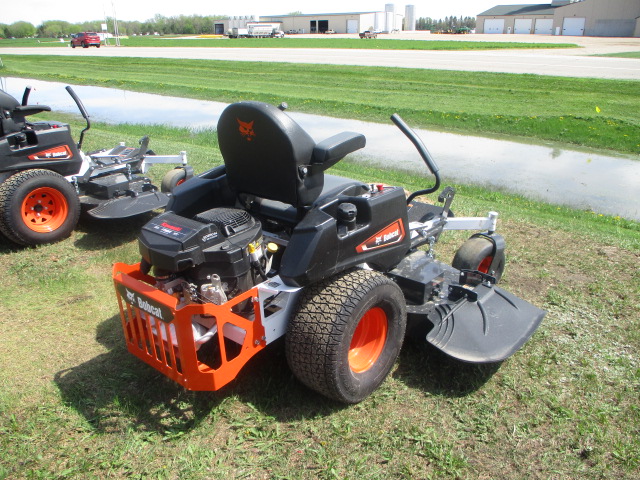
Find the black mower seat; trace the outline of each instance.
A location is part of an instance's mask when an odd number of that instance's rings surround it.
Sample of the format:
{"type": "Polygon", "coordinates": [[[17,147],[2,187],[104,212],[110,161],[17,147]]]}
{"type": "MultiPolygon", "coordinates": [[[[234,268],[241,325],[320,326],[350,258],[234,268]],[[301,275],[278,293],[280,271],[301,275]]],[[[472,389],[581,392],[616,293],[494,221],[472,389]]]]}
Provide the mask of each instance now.
{"type": "Polygon", "coordinates": [[[14,97],[0,89],[0,134],[2,136],[21,131],[25,126],[26,121],[24,117],[31,115],[51,110],[50,106],[38,105],[21,105],[14,97]]]}
{"type": "MultiPolygon", "coordinates": [[[[249,211],[253,214],[275,220],[290,225],[295,225],[301,218],[305,211],[279,201],[255,197],[249,197],[241,194],[243,204],[249,204],[249,211]]],[[[312,206],[318,206],[327,203],[341,195],[347,195],[352,196],[364,194],[368,189],[367,185],[361,182],[337,176],[329,175],[325,175],[323,188],[320,194],[312,206]]]]}
{"type": "Polygon", "coordinates": [[[317,144],[304,130],[283,111],[271,105],[259,102],[239,102],[228,106],[223,112],[219,120],[217,129],[220,149],[224,160],[228,182],[238,193],[257,197],[266,210],[273,210],[274,214],[290,218],[289,207],[298,217],[298,209],[311,206],[322,195],[325,179],[324,171],[348,154],[363,147],[366,142],[364,135],[350,132],[342,133],[317,144]]]}
{"type": "Polygon", "coordinates": [[[6,92],[0,89],[0,109],[2,109],[2,113],[4,117],[5,110],[9,112],[13,111],[15,107],[19,106],[20,104],[15,98],[6,92]]]}

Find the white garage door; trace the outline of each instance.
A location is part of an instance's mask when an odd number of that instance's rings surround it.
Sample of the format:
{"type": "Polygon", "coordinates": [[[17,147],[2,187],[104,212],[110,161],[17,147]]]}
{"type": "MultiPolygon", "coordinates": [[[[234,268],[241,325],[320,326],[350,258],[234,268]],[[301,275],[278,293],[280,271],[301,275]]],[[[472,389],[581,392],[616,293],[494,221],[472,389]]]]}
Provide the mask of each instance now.
{"type": "Polygon", "coordinates": [[[486,19],[484,22],[484,34],[502,34],[504,31],[504,19],[486,19]]]}
{"type": "Polygon", "coordinates": [[[571,17],[569,18],[564,18],[562,35],[581,36],[584,34],[585,18],[579,18],[571,17]]]}
{"type": "Polygon", "coordinates": [[[534,34],[542,34],[551,35],[553,30],[553,19],[536,19],[534,34]]]}
{"type": "Polygon", "coordinates": [[[358,33],[358,20],[347,20],[347,33],[358,33]]]}
{"type": "Polygon", "coordinates": [[[517,34],[530,34],[531,32],[532,19],[515,19],[514,26],[514,33],[517,34]]]}

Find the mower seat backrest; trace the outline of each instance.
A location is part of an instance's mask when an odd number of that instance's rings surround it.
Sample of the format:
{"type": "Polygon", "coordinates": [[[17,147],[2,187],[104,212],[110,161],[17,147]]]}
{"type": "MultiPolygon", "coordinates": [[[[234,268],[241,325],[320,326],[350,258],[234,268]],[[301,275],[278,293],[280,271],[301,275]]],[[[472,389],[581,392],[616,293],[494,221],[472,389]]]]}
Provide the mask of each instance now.
{"type": "Polygon", "coordinates": [[[19,125],[17,125],[12,117],[12,113],[20,104],[15,98],[4,91],[0,89],[0,135],[3,136],[13,133],[20,130],[19,125]]]}
{"type": "Polygon", "coordinates": [[[246,194],[283,203],[298,208],[310,206],[322,192],[324,181],[324,171],[348,153],[363,147],[365,142],[364,136],[351,133],[343,133],[318,144],[294,121],[284,111],[265,103],[248,101],[229,105],[223,112],[219,120],[217,129],[220,150],[224,160],[228,182],[239,194],[246,194]]]}
{"type": "Polygon", "coordinates": [[[51,111],[50,107],[42,105],[21,105],[14,97],[0,89],[0,135],[2,136],[21,131],[25,127],[26,123],[25,117],[29,115],[40,113],[44,111],[51,111]]]}

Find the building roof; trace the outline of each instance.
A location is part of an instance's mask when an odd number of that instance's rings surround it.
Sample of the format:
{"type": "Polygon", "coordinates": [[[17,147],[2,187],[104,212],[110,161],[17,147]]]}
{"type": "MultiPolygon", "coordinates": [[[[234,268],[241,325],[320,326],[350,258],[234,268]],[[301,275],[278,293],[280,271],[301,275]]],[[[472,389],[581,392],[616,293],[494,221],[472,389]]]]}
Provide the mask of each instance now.
{"type": "Polygon", "coordinates": [[[480,16],[498,16],[521,15],[554,15],[554,10],[559,7],[549,4],[523,4],[519,5],[498,5],[477,15],[480,16]]]}

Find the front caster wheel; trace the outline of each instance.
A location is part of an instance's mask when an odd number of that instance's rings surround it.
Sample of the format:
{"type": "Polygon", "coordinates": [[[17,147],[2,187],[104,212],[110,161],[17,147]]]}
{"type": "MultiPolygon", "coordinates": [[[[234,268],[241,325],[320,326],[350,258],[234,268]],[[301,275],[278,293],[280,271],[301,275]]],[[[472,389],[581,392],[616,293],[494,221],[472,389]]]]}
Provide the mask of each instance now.
{"type": "Polygon", "coordinates": [[[499,282],[504,271],[505,265],[505,259],[504,250],[494,254],[495,246],[489,239],[479,236],[474,236],[465,241],[455,254],[452,264],[453,267],[459,270],[467,269],[468,270],[476,270],[491,275],[496,278],[496,283],[499,282]],[[492,271],[491,266],[494,259],[494,255],[498,255],[496,266],[492,271]]]}
{"type": "Polygon", "coordinates": [[[168,171],[164,176],[161,183],[161,192],[166,193],[172,193],[175,188],[186,181],[188,176],[187,171],[183,168],[175,168],[168,171]]]}
{"type": "Polygon", "coordinates": [[[18,244],[28,246],[55,242],[67,237],[76,226],[80,213],[80,204],[74,187],[62,176],[52,171],[41,169],[21,171],[13,175],[0,185],[0,231],[8,238],[18,244]]]}
{"type": "Polygon", "coordinates": [[[285,344],[288,363],[298,379],[309,387],[330,398],[345,403],[358,403],[374,391],[385,379],[394,365],[400,351],[406,329],[406,311],[404,297],[399,287],[389,278],[378,272],[352,269],[308,288],[302,297],[297,312],[288,327],[285,344]]]}

